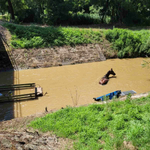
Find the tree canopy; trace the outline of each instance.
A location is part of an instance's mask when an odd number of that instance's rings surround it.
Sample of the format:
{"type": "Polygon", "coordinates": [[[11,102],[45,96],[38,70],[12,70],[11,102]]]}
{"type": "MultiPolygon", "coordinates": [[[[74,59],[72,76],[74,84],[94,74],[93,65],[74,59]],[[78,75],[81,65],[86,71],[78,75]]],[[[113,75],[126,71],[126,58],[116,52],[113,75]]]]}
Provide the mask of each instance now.
{"type": "Polygon", "coordinates": [[[84,14],[93,14],[93,11],[99,17],[99,21],[96,22],[99,23],[105,23],[107,18],[107,21],[109,17],[109,22],[106,23],[110,23],[117,23],[130,25],[135,24],[149,25],[150,23],[150,4],[149,0],[94,0],[42,0],[0,0],[0,13],[4,14],[5,13],[7,12],[11,14],[11,19],[16,21],[19,22],[28,22],[45,23],[57,25],[64,24],[69,24],[69,22],[73,22],[73,23],[77,22],[77,25],[81,21],[81,25],[83,22],[83,24],[94,23],[84,14]],[[82,21],[84,18],[86,20],[82,21]]]}

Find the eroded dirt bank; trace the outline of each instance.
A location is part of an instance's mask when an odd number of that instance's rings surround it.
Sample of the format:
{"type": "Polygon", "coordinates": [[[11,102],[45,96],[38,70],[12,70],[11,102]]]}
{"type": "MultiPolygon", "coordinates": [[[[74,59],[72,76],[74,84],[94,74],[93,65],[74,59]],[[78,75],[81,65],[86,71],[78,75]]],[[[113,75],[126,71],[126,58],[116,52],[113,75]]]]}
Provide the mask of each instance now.
{"type": "Polygon", "coordinates": [[[27,128],[28,123],[33,120],[37,117],[41,117],[47,114],[43,113],[41,113],[41,114],[30,116],[22,118],[18,118],[7,121],[0,122],[0,142],[1,150],[62,150],[71,149],[73,146],[73,141],[69,139],[60,138],[53,134],[49,132],[45,133],[42,133],[36,130],[31,129],[27,128]]]}
{"type": "MultiPolygon", "coordinates": [[[[99,44],[90,44],[86,45],[80,45],[73,47],[68,46],[58,47],[49,48],[39,49],[20,49],[12,50],[12,58],[15,58],[15,61],[18,67],[18,68],[27,69],[38,68],[42,68],[56,66],[60,66],[74,64],[85,63],[90,62],[94,62],[106,60],[107,53],[110,53],[108,50],[106,54],[106,49],[108,49],[108,46],[99,44]]],[[[112,52],[111,56],[108,57],[114,57],[115,54],[113,53],[112,52]]]]}

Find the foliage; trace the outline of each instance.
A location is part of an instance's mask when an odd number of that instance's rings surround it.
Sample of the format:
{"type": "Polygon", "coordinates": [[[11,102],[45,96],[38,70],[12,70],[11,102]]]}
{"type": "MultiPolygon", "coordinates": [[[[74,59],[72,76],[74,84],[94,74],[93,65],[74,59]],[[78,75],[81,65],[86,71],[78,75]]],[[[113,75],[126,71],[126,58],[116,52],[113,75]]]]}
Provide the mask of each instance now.
{"type": "Polygon", "coordinates": [[[105,37],[108,41],[112,43],[113,48],[112,51],[117,50],[118,54],[118,57],[122,58],[125,57],[141,57],[149,56],[150,54],[150,32],[145,30],[138,31],[134,31],[126,29],[119,29],[115,28],[112,30],[103,30],[103,33],[99,30],[96,31],[83,29],[81,31],[79,28],[59,27],[52,27],[54,26],[48,27],[30,26],[26,26],[11,24],[4,24],[2,25],[11,31],[12,37],[11,43],[14,48],[36,48],[43,47],[60,46],[67,45],[74,46],[78,44],[100,43],[103,39],[102,34],[105,33],[105,37]]]}
{"type": "Polygon", "coordinates": [[[10,19],[10,15],[8,14],[4,14],[6,15],[0,15],[0,20],[9,21],[10,19]]]}
{"type": "Polygon", "coordinates": [[[106,39],[111,42],[113,43],[113,48],[117,50],[118,50],[118,57],[122,58],[125,57],[131,57],[148,56],[150,55],[150,48],[149,44],[150,40],[149,35],[150,37],[150,32],[148,31],[143,30],[139,31],[133,31],[125,29],[118,29],[116,28],[112,30],[108,30],[106,33],[106,39]]]}
{"type": "MultiPolygon", "coordinates": [[[[46,23],[52,25],[61,25],[67,22],[69,24],[67,21],[71,19],[73,19],[70,21],[74,22],[73,18],[70,14],[71,11],[73,15],[74,13],[76,16],[79,12],[84,14],[89,13],[87,14],[95,13],[99,16],[100,22],[106,23],[106,19],[108,24],[109,23],[116,23],[130,25],[149,25],[150,23],[150,5],[149,0],[121,0],[123,1],[117,0],[54,0],[6,0],[0,0],[0,12],[3,14],[7,12],[12,14],[13,10],[15,15],[15,20],[17,23],[20,22],[27,22],[31,21],[33,22],[45,24],[46,23]],[[11,3],[12,4],[12,8],[8,7],[11,3]],[[30,11],[32,14],[31,19],[29,13],[30,11]]],[[[79,21],[77,22],[81,24],[79,21]]]]}
{"type": "Polygon", "coordinates": [[[1,0],[0,3],[0,13],[4,14],[7,10],[8,5],[7,7],[6,2],[5,0],[1,0]]]}
{"type": "MultiPolygon", "coordinates": [[[[43,47],[60,46],[67,45],[74,46],[78,44],[100,43],[101,43],[103,37],[102,36],[102,32],[99,30],[96,31],[83,29],[81,31],[79,28],[55,27],[42,27],[36,26],[30,25],[32,26],[26,26],[11,24],[3,24],[3,26],[10,30],[10,31],[12,35],[12,39],[11,43],[14,48],[36,48],[43,47]]],[[[118,57],[122,58],[125,57],[141,57],[149,56],[150,54],[150,32],[145,30],[138,31],[134,31],[126,29],[119,29],[115,28],[112,30],[103,30],[103,33],[105,33],[105,37],[108,41],[112,43],[113,49],[112,51],[117,50],[118,54],[118,57]]],[[[143,65],[145,64],[144,62],[143,65]]]]}
{"type": "Polygon", "coordinates": [[[12,41],[11,43],[13,47],[18,48],[30,48],[37,47],[35,48],[41,47],[60,46],[65,45],[69,45],[73,46],[77,44],[99,43],[101,42],[101,35],[100,31],[84,30],[80,30],[77,28],[73,28],[57,27],[59,28],[53,27],[47,27],[29,26],[24,26],[12,24],[4,24],[2,25],[9,29],[13,36],[12,37],[12,41]]]}
{"type": "Polygon", "coordinates": [[[150,124],[149,120],[150,110],[150,96],[134,100],[131,100],[129,95],[126,101],[116,101],[109,103],[101,105],[93,104],[86,107],[81,107],[77,108],[67,107],[54,113],[49,114],[42,118],[39,118],[31,122],[30,126],[43,132],[52,131],[58,136],[72,139],[76,141],[74,145],[74,149],[87,149],[91,150],[92,149],[96,150],[100,149],[104,149],[108,150],[113,149],[125,149],[125,145],[122,143],[125,141],[131,142],[132,145],[139,149],[150,149],[150,124]]]}
{"type": "Polygon", "coordinates": [[[77,13],[73,14],[71,14],[68,16],[68,20],[64,22],[62,20],[62,24],[65,23],[63,24],[72,25],[86,25],[95,24],[99,24],[100,22],[100,18],[98,14],[94,14],[82,13],[75,14],[77,13]]]}
{"type": "Polygon", "coordinates": [[[141,24],[145,25],[148,24],[149,17],[150,13],[149,8],[150,10],[150,5],[148,2],[148,0],[129,0],[122,0],[124,1],[116,0],[92,0],[91,2],[95,7],[99,8],[100,7],[101,9],[99,11],[100,16],[102,16],[102,22],[106,15],[111,17],[111,22],[114,23],[118,22],[122,24],[132,25],[136,24],[140,25],[141,24]]]}

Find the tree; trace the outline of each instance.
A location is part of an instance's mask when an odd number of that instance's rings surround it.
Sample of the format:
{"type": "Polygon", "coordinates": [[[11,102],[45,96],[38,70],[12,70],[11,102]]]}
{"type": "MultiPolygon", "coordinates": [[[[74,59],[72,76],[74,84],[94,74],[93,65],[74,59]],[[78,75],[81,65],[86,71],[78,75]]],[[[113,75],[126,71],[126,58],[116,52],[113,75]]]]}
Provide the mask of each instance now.
{"type": "Polygon", "coordinates": [[[150,4],[148,0],[91,0],[91,3],[95,5],[96,7],[100,7],[102,9],[98,9],[100,10],[99,13],[101,17],[102,22],[104,22],[104,18],[107,16],[109,16],[111,18],[111,22],[113,23],[118,22],[126,24],[132,24],[143,23],[146,16],[148,18],[150,14],[150,4]]]}
{"type": "Polygon", "coordinates": [[[8,11],[7,5],[7,1],[5,0],[0,0],[0,12],[3,14],[8,11]]]}
{"type": "Polygon", "coordinates": [[[8,0],[9,11],[11,15],[11,19],[14,20],[15,19],[13,7],[11,1],[12,0],[8,0]]]}

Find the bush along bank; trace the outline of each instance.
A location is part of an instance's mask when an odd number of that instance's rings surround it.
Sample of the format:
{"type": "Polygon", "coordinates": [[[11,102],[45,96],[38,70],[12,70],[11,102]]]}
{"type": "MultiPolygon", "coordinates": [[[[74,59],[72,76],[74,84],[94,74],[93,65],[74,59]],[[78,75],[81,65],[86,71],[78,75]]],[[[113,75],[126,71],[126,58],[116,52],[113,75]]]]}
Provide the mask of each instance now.
{"type": "Polygon", "coordinates": [[[59,46],[68,45],[73,46],[77,45],[82,44],[99,43],[102,42],[102,36],[100,32],[101,31],[83,30],[79,30],[79,28],[59,27],[47,27],[29,26],[25,26],[13,24],[6,24],[6,23],[2,25],[7,28],[11,33],[12,34],[12,38],[11,43],[12,47],[17,48],[42,48],[46,47],[59,46]]]}
{"type": "Polygon", "coordinates": [[[57,46],[63,46],[67,45],[72,46],[88,44],[98,44],[105,45],[105,40],[113,44],[109,44],[110,50],[110,53],[115,53],[115,56],[117,50],[117,55],[116,57],[122,58],[135,57],[141,57],[150,56],[150,33],[148,30],[134,31],[127,29],[121,29],[115,28],[112,30],[96,30],[89,29],[91,30],[75,28],[67,27],[42,27],[36,26],[30,25],[32,26],[26,26],[6,23],[2,25],[7,28],[11,33],[12,35],[11,44],[13,48],[28,48],[26,49],[33,48],[45,48],[57,46]]]}
{"type": "Polygon", "coordinates": [[[107,40],[113,44],[113,49],[117,50],[118,52],[118,56],[119,58],[130,57],[141,57],[150,56],[150,32],[145,30],[138,31],[134,31],[126,29],[120,29],[114,28],[116,29],[106,31],[105,33],[106,37],[107,40]]]}
{"type": "Polygon", "coordinates": [[[115,99],[113,99],[113,102],[100,105],[96,104],[93,104],[86,107],[81,107],[75,108],[69,107],[60,110],[54,113],[48,114],[44,118],[39,118],[31,122],[30,127],[33,127],[34,129],[38,129],[43,132],[52,131],[58,136],[68,138],[75,140],[74,147],[75,149],[84,150],[89,150],[93,149],[95,150],[104,149],[108,150],[115,149],[131,149],[150,149],[150,125],[149,121],[150,109],[150,96],[132,100],[130,96],[128,96],[125,101],[118,101],[115,99]]]}

